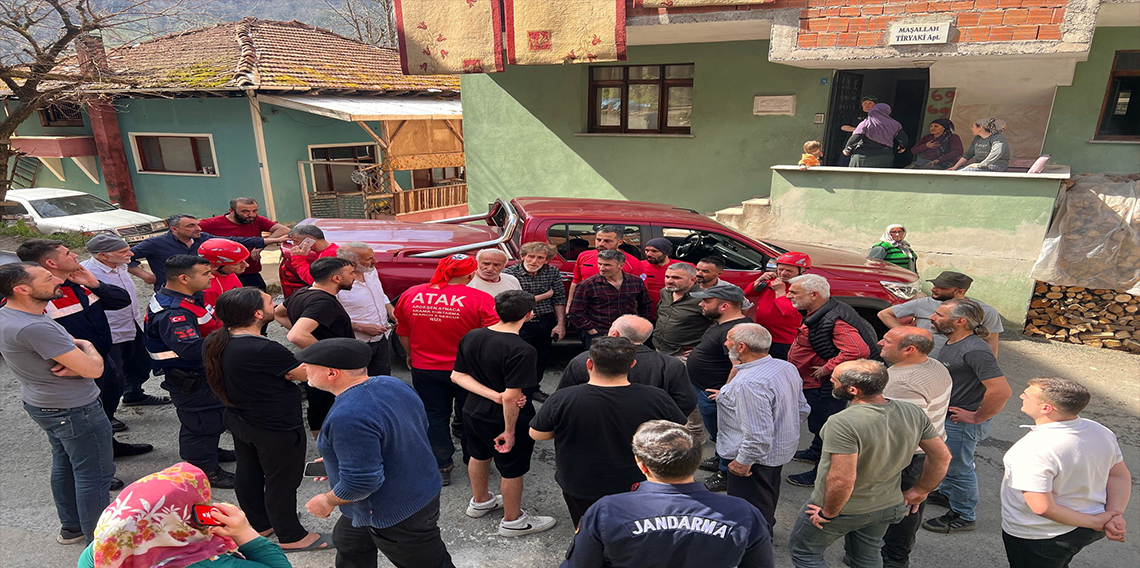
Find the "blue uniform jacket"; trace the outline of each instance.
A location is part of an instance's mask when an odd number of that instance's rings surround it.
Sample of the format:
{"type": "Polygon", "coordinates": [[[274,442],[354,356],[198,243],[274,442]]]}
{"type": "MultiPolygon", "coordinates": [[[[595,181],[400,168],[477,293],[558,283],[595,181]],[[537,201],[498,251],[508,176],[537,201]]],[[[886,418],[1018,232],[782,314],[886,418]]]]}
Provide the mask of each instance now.
{"type": "Polygon", "coordinates": [[[202,327],[216,328],[217,324],[213,321],[212,313],[202,306],[202,293],[190,296],[162,287],[154,296],[148,306],[145,322],[144,340],[155,374],[163,374],[165,370],[171,368],[200,369],[204,367],[202,359],[202,344],[208,331],[202,327]]]}
{"type": "Polygon", "coordinates": [[[589,508],[583,517],[562,568],[610,567],[617,568],[732,568],[774,568],[772,545],[767,523],[756,508],[742,499],[709,492],[702,483],[674,484],[642,482],[634,492],[605,496],[589,508]]]}
{"type": "Polygon", "coordinates": [[[236,242],[250,249],[266,247],[263,237],[219,237],[203,231],[199,238],[193,239],[189,247],[180,241],[172,233],[168,232],[164,234],[146,239],[130,248],[136,259],[146,259],[152,273],[156,276],[155,291],[166,285],[165,261],[172,256],[181,254],[196,255],[201,243],[212,238],[222,238],[236,242]]]}

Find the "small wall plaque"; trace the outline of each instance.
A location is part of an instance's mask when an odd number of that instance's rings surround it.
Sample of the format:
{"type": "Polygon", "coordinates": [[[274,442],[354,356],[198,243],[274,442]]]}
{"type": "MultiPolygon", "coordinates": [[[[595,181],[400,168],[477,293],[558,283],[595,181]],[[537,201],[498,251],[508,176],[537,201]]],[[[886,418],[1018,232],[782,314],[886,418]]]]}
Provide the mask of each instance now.
{"type": "Polygon", "coordinates": [[[796,95],[778,95],[776,96],[755,96],[754,101],[753,114],[758,116],[769,115],[795,115],[796,99],[796,95]]]}

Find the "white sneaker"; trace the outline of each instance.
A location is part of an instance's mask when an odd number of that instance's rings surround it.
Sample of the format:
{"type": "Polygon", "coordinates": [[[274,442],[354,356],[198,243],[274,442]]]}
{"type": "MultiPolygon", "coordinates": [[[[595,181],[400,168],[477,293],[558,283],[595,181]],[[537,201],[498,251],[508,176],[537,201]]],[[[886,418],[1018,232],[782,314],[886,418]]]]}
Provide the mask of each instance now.
{"type": "Polygon", "coordinates": [[[489,513],[503,508],[503,503],[501,495],[496,495],[492,494],[492,500],[481,503],[476,503],[473,497],[469,502],[469,504],[465,512],[467,516],[474,518],[479,518],[484,516],[489,513]]]}
{"type": "Polygon", "coordinates": [[[522,515],[514,521],[508,522],[504,520],[500,522],[498,531],[500,536],[507,537],[516,537],[534,533],[544,532],[552,528],[556,525],[556,519],[548,516],[535,516],[529,515],[526,511],[522,511],[522,515]]]}

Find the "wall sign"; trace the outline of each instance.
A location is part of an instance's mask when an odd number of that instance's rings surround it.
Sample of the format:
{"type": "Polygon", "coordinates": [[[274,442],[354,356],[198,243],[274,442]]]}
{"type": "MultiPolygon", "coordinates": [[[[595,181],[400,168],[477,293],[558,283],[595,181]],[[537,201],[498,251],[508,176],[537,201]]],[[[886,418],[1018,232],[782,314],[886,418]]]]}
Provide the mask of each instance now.
{"type": "Polygon", "coordinates": [[[758,116],[767,115],[795,115],[796,95],[779,95],[777,96],[755,96],[754,101],[753,114],[758,116]]]}
{"type": "Polygon", "coordinates": [[[888,45],[944,44],[948,42],[950,26],[949,22],[940,23],[891,23],[888,45]]]}

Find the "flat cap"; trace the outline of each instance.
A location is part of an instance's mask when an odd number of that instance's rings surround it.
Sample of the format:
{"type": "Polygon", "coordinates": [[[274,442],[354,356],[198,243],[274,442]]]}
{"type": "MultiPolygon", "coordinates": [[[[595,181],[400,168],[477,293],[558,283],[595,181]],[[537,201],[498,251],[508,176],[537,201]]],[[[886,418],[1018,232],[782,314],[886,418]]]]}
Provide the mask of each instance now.
{"type": "Polygon", "coordinates": [[[86,243],[85,247],[88,252],[93,254],[118,251],[129,247],[128,243],[117,235],[106,233],[101,233],[94,236],[86,243]]]}
{"type": "Polygon", "coordinates": [[[348,370],[363,369],[367,367],[372,357],[371,348],[365,343],[359,340],[350,338],[331,338],[319,341],[297,352],[295,356],[297,361],[337,369],[348,370]]]}
{"type": "Polygon", "coordinates": [[[715,298],[742,304],[745,302],[745,296],[742,290],[738,287],[734,285],[718,285],[708,289],[698,289],[690,292],[691,296],[698,299],[715,298]]]}
{"type": "Polygon", "coordinates": [[[972,278],[960,272],[948,271],[943,271],[935,278],[928,281],[938,287],[951,287],[963,289],[968,289],[972,283],[972,278]]]}

